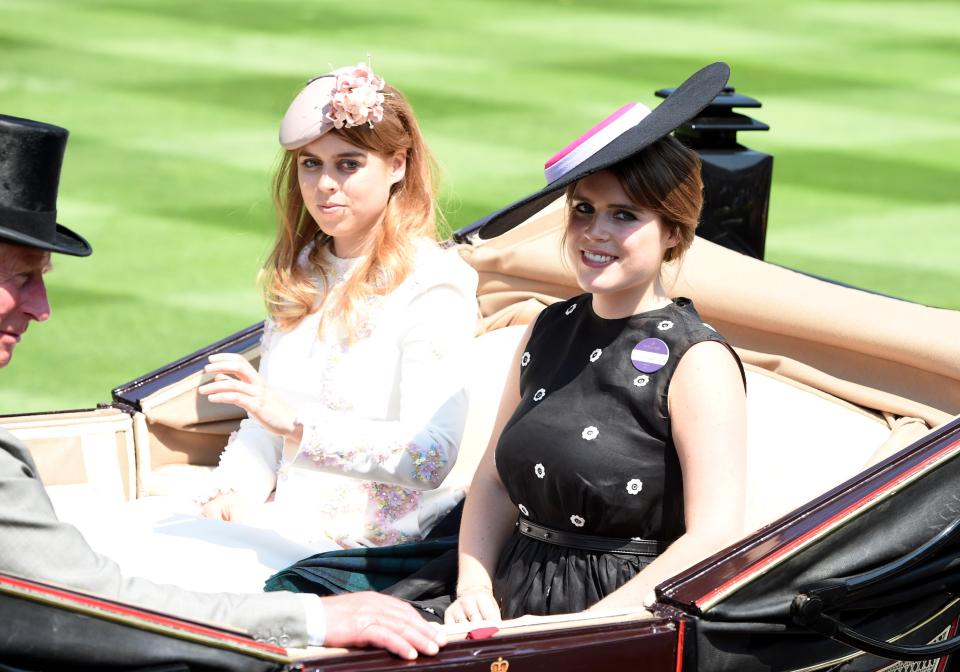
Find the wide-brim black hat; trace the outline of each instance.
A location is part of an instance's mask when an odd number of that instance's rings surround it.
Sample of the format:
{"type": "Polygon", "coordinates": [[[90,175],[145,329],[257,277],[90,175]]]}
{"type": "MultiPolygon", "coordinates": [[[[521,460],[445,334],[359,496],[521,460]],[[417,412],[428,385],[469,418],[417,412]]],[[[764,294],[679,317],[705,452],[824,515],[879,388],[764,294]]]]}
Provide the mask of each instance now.
{"type": "Polygon", "coordinates": [[[57,216],[56,206],[60,175],[68,134],[66,129],[50,124],[0,114],[0,241],[77,256],[86,256],[92,253],[92,247],[83,237],[56,222],[57,216]]]}
{"type": "Polygon", "coordinates": [[[549,181],[546,187],[507,206],[483,218],[476,223],[480,238],[487,239],[502,234],[520,224],[555,200],[565,188],[583,178],[607,168],[636,154],[696,116],[720,94],[729,77],[730,71],[727,63],[717,62],[703,68],[691,76],[671,93],[664,101],[648,113],[641,105],[626,106],[566,148],[550,161],[567,161],[567,166],[548,163],[547,172],[549,181]],[[609,137],[609,141],[595,150],[582,142],[586,138],[595,143],[609,137]],[[640,107],[644,112],[635,124],[630,117],[640,107]],[[563,171],[554,179],[550,179],[552,168],[556,173],[556,167],[563,171]]]}

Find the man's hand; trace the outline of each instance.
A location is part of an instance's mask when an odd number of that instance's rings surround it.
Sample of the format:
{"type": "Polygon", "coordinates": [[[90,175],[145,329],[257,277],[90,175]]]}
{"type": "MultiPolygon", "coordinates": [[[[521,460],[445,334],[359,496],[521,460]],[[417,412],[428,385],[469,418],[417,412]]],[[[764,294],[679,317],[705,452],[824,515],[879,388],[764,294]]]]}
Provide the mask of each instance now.
{"type": "Polygon", "coordinates": [[[446,642],[445,637],[439,627],[423,619],[412,606],[396,598],[371,592],[363,592],[322,598],[326,616],[326,634],[325,645],[343,647],[351,646],[362,647],[368,646],[382,648],[408,660],[415,659],[419,653],[434,655],[446,642]]]}
{"type": "Polygon", "coordinates": [[[215,374],[214,381],[201,386],[198,391],[207,397],[211,402],[237,405],[267,430],[278,435],[292,438],[298,442],[303,428],[297,423],[295,411],[274,395],[255,368],[242,355],[231,353],[218,353],[210,356],[204,372],[215,374]]]}

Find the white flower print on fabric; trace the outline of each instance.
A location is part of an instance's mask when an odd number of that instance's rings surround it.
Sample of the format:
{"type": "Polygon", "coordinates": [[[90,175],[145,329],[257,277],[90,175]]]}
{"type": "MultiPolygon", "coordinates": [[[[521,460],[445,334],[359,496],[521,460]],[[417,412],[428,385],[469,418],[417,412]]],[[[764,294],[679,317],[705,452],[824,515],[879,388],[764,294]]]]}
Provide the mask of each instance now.
{"type": "Polygon", "coordinates": [[[577,304],[573,304],[567,308],[564,315],[569,316],[577,308],[577,304]]]}
{"type": "Polygon", "coordinates": [[[535,474],[538,478],[543,479],[545,476],[545,466],[541,463],[537,463],[534,468],[535,474]]]}
{"type": "Polygon", "coordinates": [[[640,374],[634,379],[633,384],[638,387],[642,387],[648,384],[650,379],[648,375],[644,374],[640,374]]]}
{"type": "Polygon", "coordinates": [[[538,402],[544,398],[546,392],[544,388],[540,388],[534,393],[533,400],[536,402],[538,402]]]}
{"type": "Polygon", "coordinates": [[[582,432],[582,438],[589,441],[594,440],[598,436],[599,432],[598,428],[594,426],[590,426],[585,428],[582,432]]]}
{"type": "Polygon", "coordinates": [[[590,362],[596,362],[600,357],[602,353],[602,350],[598,348],[593,351],[592,352],[589,357],[590,362]]]}
{"type": "Polygon", "coordinates": [[[665,331],[671,329],[674,325],[673,321],[668,320],[664,320],[657,324],[658,331],[665,331]]]}
{"type": "Polygon", "coordinates": [[[531,356],[529,352],[524,352],[521,358],[521,367],[526,367],[529,363],[531,359],[531,356]]]}
{"type": "Polygon", "coordinates": [[[529,512],[527,508],[522,504],[519,504],[518,507],[521,513],[525,516],[529,516],[529,512]]]}
{"type": "Polygon", "coordinates": [[[638,542],[644,541],[645,540],[641,537],[637,536],[638,537],[631,537],[631,541],[638,542]]]}
{"type": "Polygon", "coordinates": [[[571,523],[577,527],[583,527],[585,523],[585,519],[577,515],[572,515],[570,518],[571,523]]]}
{"type": "Polygon", "coordinates": [[[632,495],[636,495],[640,493],[642,489],[642,480],[635,478],[629,481],[626,485],[626,490],[628,494],[632,495]]]}

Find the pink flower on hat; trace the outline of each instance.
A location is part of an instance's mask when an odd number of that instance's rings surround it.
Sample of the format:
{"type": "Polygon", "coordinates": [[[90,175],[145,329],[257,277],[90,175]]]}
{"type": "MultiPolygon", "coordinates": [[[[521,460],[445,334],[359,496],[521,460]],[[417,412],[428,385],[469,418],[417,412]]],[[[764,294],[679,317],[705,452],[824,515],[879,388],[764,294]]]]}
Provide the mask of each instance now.
{"type": "Polygon", "coordinates": [[[326,118],[333,123],[335,128],[352,127],[367,123],[371,125],[382,120],[384,95],[381,91],[385,85],[383,78],[376,76],[368,65],[360,62],[355,68],[343,68],[338,71],[326,114],[326,118]]]}

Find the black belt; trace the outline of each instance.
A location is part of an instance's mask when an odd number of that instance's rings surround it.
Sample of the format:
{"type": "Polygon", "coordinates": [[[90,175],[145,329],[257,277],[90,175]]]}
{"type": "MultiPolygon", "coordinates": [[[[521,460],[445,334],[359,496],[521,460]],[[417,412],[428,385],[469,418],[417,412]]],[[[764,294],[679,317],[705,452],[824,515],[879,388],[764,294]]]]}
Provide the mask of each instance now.
{"type": "Polygon", "coordinates": [[[521,515],[517,523],[518,531],[525,536],[551,544],[591,551],[623,553],[644,556],[657,556],[661,549],[661,543],[653,540],[635,539],[624,539],[589,535],[556,530],[536,524],[521,515]]]}

